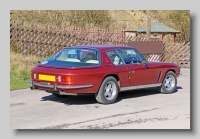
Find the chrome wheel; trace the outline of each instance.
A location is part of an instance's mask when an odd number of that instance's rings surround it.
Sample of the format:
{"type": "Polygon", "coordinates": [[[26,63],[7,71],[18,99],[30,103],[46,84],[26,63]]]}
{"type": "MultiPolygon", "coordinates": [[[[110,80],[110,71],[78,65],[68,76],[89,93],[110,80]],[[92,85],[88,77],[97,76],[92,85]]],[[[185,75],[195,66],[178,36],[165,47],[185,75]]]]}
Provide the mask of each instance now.
{"type": "Polygon", "coordinates": [[[100,103],[105,104],[109,104],[114,103],[117,98],[119,90],[118,84],[116,79],[112,76],[109,76],[105,78],[102,83],[100,87],[98,92],[95,94],[96,100],[100,103]]]}
{"type": "Polygon", "coordinates": [[[169,91],[174,89],[176,81],[175,80],[174,76],[170,75],[168,75],[165,79],[164,83],[165,89],[169,91]]]}
{"type": "Polygon", "coordinates": [[[117,89],[116,85],[113,81],[110,81],[105,85],[104,90],[104,96],[107,100],[111,100],[115,97],[117,93],[117,89]]]}

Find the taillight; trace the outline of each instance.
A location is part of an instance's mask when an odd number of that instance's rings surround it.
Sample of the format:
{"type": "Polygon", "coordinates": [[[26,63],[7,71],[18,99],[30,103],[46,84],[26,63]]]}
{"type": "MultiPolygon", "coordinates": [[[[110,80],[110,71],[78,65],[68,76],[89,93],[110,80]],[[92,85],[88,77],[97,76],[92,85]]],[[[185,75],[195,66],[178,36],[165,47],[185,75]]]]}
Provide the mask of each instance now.
{"type": "Polygon", "coordinates": [[[61,82],[70,82],[68,83],[72,82],[72,77],[70,76],[58,76],[58,81],[61,82]]]}
{"type": "Polygon", "coordinates": [[[67,82],[72,82],[72,80],[71,76],[67,76],[66,79],[67,82]]]}

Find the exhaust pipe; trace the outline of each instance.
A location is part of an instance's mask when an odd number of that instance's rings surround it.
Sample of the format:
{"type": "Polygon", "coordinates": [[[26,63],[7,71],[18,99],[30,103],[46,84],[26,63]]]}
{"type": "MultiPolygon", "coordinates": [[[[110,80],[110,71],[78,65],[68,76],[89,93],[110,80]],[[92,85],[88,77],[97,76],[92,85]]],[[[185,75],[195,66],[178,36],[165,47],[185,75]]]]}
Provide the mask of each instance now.
{"type": "Polygon", "coordinates": [[[70,95],[77,96],[79,94],[73,93],[67,93],[63,91],[59,91],[59,95],[70,95]]]}

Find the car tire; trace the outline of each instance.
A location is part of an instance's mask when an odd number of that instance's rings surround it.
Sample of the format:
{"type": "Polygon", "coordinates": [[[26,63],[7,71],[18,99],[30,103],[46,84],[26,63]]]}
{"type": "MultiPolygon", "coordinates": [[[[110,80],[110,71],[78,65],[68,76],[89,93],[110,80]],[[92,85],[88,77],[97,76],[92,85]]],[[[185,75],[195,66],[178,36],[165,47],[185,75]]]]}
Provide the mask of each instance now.
{"type": "Polygon", "coordinates": [[[98,92],[95,95],[97,101],[102,104],[109,104],[114,103],[117,98],[119,90],[119,87],[117,81],[114,77],[110,76],[108,77],[106,77],[103,81],[98,92]]]}
{"type": "Polygon", "coordinates": [[[177,78],[174,72],[172,71],[168,71],[170,72],[166,72],[168,73],[166,74],[164,79],[163,80],[162,85],[158,88],[159,92],[166,94],[169,94],[174,92],[176,88],[177,84],[177,78]]]}

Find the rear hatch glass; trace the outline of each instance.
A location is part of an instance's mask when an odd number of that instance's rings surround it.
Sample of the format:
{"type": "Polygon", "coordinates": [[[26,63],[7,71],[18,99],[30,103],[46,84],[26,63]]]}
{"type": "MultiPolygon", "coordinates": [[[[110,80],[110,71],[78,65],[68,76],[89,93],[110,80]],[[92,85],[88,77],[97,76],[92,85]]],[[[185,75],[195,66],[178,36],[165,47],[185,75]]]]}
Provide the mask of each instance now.
{"type": "Polygon", "coordinates": [[[38,66],[56,67],[77,68],[80,67],[96,66],[100,65],[100,55],[99,51],[95,50],[96,49],[84,48],[66,48],[64,49],[52,56],[48,58],[39,64],[38,66]]]}

